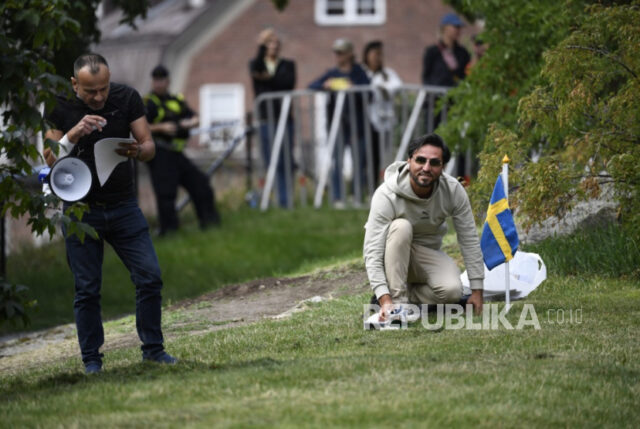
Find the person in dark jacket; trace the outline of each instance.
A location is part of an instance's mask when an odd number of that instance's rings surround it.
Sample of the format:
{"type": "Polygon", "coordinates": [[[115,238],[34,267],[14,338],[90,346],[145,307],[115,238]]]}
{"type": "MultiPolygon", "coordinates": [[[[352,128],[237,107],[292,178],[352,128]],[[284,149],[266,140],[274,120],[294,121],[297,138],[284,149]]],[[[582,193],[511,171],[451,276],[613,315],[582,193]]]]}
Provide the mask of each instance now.
{"type": "Polygon", "coordinates": [[[470,55],[468,51],[458,43],[461,29],[465,24],[454,12],[446,15],[441,19],[440,26],[440,37],[437,43],[426,48],[423,57],[422,82],[426,85],[431,85],[451,87],[456,86],[465,76],[465,69],[470,60],[470,55]]]}
{"type": "MultiPolygon", "coordinates": [[[[335,41],[333,46],[336,62],[336,66],[328,70],[320,77],[309,84],[309,88],[317,90],[338,91],[346,89],[356,85],[370,85],[370,79],[365,71],[355,60],[353,45],[348,39],[340,38],[335,41]]],[[[353,151],[353,143],[358,145],[359,173],[356,167],[354,177],[359,177],[361,183],[365,184],[366,172],[366,160],[364,134],[365,130],[363,95],[355,95],[355,132],[357,141],[352,142],[351,121],[350,103],[346,99],[341,119],[342,136],[346,145],[351,145],[353,151]]],[[[341,156],[337,156],[337,151],[333,152],[334,166],[332,176],[332,183],[334,204],[339,207],[344,205],[340,177],[342,170],[341,156]]],[[[332,118],[332,114],[335,104],[335,98],[332,93],[328,105],[328,118],[332,118]]]]}
{"type": "MultiPolygon", "coordinates": [[[[261,32],[258,38],[258,51],[255,57],[249,62],[249,70],[252,80],[255,98],[264,93],[294,90],[296,82],[296,67],[294,61],[280,57],[281,43],[274,29],[268,28],[261,32]]],[[[260,104],[258,114],[262,156],[267,169],[271,159],[272,144],[281,110],[281,100],[277,99],[272,102],[266,101],[260,104]],[[271,102],[272,109],[268,108],[271,102]]],[[[277,179],[278,200],[280,207],[288,207],[290,203],[286,179],[285,149],[288,148],[290,169],[293,165],[293,125],[291,112],[289,113],[284,141],[284,145],[278,160],[276,180],[277,179]]]]}
{"type": "MultiPolygon", "coordinates": [[[[454,13],[449,13],[442,18],[440,24],[440,37],[437,43],[425,49],[423,60],[422,81],[424,85],[430,85],[450,87],[456,86],[466,75],[466,69],[471,59],[469,52],[458,43],[462,27],[466,24],[454,13]]],[[[433,132],[441,122],[440,112],[434,110],[433,128],[429,130],[428,118],[425,114],[425,128],[427,132],[433,132]]],[[[457,177],[465,176],[464,156],[459,154],[456,158],[457,170],[457,177]]]]}
{"type": "Polygon", "coordinates": [[[179,220],[175,204],[179,184],[185,188],[194,204],[201,229],[220,224],[220,216],[215,204],[215,196],[208,177],[184,155],[183,151],[189,136],[189,129],[199,126],[199,118],[187,104],[182,94],[169,94],[169,71],[161,64],[152,69],[152,91],[145,96],[147,118],[156,146],[156,157],[148,163],[157,202],[160,236],[179,228],[179,220]]]}

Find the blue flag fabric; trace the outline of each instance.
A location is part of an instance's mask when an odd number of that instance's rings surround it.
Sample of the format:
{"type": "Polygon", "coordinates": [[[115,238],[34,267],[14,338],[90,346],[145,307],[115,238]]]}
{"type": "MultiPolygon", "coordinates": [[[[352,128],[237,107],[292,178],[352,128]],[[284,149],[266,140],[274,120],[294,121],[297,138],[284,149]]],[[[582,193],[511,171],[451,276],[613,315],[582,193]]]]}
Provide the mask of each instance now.
{"type": "Polygon", "coordinates": [[[499,175],[492,194],[481,238],[481,247],[485,264],[490,270],[503,263],[512,259],[519,245],[519,239],[511,211],[504,191],[504,187],[501,175],[499,175]]]}

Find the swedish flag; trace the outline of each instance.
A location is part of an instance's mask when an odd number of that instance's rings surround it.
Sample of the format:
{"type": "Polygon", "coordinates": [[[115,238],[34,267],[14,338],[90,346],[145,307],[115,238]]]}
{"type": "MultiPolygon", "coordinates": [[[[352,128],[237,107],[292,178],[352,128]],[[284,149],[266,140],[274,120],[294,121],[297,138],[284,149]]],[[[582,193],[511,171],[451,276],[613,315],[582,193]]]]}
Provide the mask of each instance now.
{"type": "Polygon", "coordinates": [[[509,208],[508,201],[505,195],[503,182],[501,175],[499,175],[492,194],[481,238],[481,247],[485,264],[490,270],[499,265],[512,259],[517,249],[519,242],[518,236],[511,210],[509,208]]]}

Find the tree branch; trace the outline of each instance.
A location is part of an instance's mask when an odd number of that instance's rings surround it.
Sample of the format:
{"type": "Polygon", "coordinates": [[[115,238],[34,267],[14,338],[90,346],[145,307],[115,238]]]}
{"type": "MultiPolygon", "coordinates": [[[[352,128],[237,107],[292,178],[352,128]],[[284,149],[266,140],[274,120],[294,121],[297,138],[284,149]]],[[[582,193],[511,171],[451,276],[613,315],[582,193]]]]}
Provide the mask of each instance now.
{"type": "Polygon", "coordinates": [[[613,55],[608,51],[604,49],[600,49],[586,46],[574,45],[568,45],[566,49],[574,49],[585,50],[593,52],[602,55],[611,59],[620,65],[625,69],[636,79],[638,79],[637,74],[617,57],[613,55]]]}

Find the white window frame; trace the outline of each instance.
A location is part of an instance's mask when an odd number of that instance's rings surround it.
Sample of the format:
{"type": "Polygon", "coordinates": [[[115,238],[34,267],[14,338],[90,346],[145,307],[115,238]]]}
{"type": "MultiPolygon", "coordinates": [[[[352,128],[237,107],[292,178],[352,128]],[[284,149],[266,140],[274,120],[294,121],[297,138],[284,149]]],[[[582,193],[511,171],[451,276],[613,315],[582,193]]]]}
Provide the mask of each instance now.
{"type": "Polygon", "coordinates": [[[376,13],[373,15],[359,15],[357,12],[357,0],[344,0],[345,9],[345,13],[341,15],[331,15],[327,14],[327,9],[328,3],[332,0],[315,0],[315,20],[318,25],[328,26],[351,25],[383,25],[386,21],[386,0],[373,0],[376,13]]]}
{"type": "MultiPolygon", "coordinates": [[[[200,87],[199,94],[199,104],[200,126],[204,128],[220,123],[232,121],[239,121],[237,127],[233,128],[225,128],[225,132],[235,135],[237,130],[241,128],[244,122],[245,110],[245,90],[243,84],[205,84],[200,87]]],[[[225,139],[221,138],[222,131],[213,133],[200,133],[200,144],[209,146],[210,150],[215,152],[224,150],[225,139]]]]}

